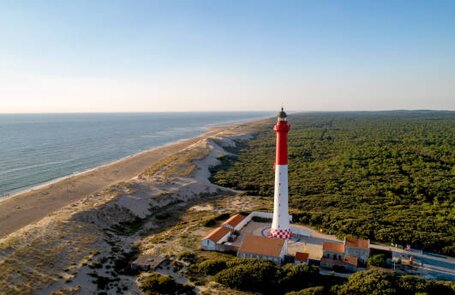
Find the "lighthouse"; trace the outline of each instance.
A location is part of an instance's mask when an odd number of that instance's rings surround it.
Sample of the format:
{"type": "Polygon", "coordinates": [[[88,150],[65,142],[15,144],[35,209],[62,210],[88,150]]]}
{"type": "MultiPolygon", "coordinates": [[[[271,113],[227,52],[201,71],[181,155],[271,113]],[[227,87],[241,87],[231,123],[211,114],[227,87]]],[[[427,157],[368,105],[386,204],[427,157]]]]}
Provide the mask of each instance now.
{"type": "Polygon", "coordinates": [[[290,129],[290,125],[287,121],[287,116],[282,107],[280,112],[279,112],[277,121],[274,127],[276,134],[276,150],[275,173],[274,200],[274,206],[272,226],[270,233],[273,238],[289,239],[291,237],[291,233],[289,224],[288,201],[288,163],[287,140],[287,134],[290,129]]]}

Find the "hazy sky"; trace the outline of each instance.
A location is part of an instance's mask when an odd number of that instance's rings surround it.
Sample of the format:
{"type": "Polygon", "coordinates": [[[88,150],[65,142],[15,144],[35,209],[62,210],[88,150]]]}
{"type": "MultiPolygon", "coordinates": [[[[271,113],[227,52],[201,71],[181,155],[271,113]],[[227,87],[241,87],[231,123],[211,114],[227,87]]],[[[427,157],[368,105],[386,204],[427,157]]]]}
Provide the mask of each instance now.
{"type": "Polygon", "coordinates": [[[275,110],[283,104],[290,110],[455,109],[455,1],[377,0],[339,1],[272,1],[170,0],[156,1],[72,0],[40,1],[0,0],[0,113],[31,112],[152,111],[275,110]]]}

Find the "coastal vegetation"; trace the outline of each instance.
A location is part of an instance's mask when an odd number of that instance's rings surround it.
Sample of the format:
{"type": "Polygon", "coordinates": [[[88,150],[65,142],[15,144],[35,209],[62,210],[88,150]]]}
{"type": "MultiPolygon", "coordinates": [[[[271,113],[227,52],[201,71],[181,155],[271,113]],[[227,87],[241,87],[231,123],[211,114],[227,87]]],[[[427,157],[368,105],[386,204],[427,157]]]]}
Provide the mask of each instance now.
{"type": "Polygon", "coordinates": [[[368,265],[370,265],[380,267],[386,267],[387,265],[386,257],[385,254],[374,254],[376,255],[371,255],[368,259],[368,265]]]}
{"type": "Polygon", "coordinates": [[[423,279],[412,276],[398,276],[395,273],[372,269],[370,270],[358,272],[349,277],[348,281],[344,284],[335,286],[331,289],[331,293],[340,295],[349,294],[369,294],[373,295],[388,294],[455,294],[455,286],[453,283],[428,280],[423,279]]]}
{"type": "Polygon", "coordinates": [[[197,281],[212,280],[228,288],[245,292],[250,292],[264,294],[284,294],[288,295],[317,294],[331,294],[335,295],[354,294],[430,294],[455,294],[455,283],[449,282],[427,280],[411,276],[401,276],[389,271],[378,269],[371,269],[355,273],[347,279],[331,276],[320,275],[318,267],[314,266],[287,264],[280,266],[270,261],[251,259],[242,259],[225,255],[207,259],[200,255],[197,262],[193,262],[187,271],[190,277],[196,277],[197,281]]]}
{"type": "Polygon", "coordinates": [[[178,283],[170,276],[164,275],[157,273],[152,273],[141,280],[139,285],[140,289],[144,292],[144,294],[150,295],[157,294],[195,294],[192,287],[178,283]]]}
{"type": "MultiPolygon", "coordinates": [[[[310,225],[339,236],[352,235],[386,243],[404,245],[454,256],[455,248],[455,112],[414,111],[396,111],[390,112],[308,113],[291,115],[288,119],[292,126],[289,136],[289,174],[290,210],[295,222],[310,225]]],[[[254,139],[244,142],[234,151],[235,155],[221,157],[221,165],[213,168],[211,180],[216,184],[245,191],[249,194],[268,197],[273,197],[275,138],[272,119],[269,124],[258,129],[254,139]]]]}

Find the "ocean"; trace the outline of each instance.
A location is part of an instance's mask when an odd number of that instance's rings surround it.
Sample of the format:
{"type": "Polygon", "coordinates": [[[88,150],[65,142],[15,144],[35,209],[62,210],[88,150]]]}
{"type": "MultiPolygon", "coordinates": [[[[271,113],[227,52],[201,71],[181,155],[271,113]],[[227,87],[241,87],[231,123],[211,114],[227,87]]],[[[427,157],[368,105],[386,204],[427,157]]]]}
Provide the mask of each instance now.
{"type": "Polygon", "coordinates": [[[199,135],[207,131],[209,126],[238,122],[271,116],[271,112],[193,112],[191,113],[107,113],[73,114],[0,114],[0,198],[4,197],[50,181],[87,170],[125,157],[130,155],[169,143],[199,135]]]}

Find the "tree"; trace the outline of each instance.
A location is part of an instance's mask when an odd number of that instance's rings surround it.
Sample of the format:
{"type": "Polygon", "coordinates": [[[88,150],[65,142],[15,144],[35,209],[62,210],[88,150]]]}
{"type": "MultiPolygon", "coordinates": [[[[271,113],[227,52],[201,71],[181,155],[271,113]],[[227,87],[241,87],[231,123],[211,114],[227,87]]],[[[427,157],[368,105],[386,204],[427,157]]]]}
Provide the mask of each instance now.
{"type": "Polygon", "coordinates": [[[242,259],[240,264],[235,265],[220,272],[215,275],[214,280],[231,288],[246,291],[269,293],[275,289],[276,285],[276,279],[278,267],[273,262],[251,259],[242,259]]]}
{"type": "Polygon", "coordinates": [[[395,282],[397,279],[396,275],[391,273],[379,270],[368,270],[354,273],[348,280],[345,284],[333,288],[336,294],[342,295],[343,294],[374,295],[380,295],[399,294],[395,286],[395,282]]]}
{"type": "Polygon", "coordinates": [[[301,291],[295,291],[287,293],[285,294],[288,295],[321,295],[325,294],[325,290],[323,286],[315,286],[317,287],[312,287],[300,290],[301,291]]]}
{"type": "Polygon", "coordinates": [[[227,267],[226,260],[227,259],[209,259],[198,264],[198,271],[204,274],[209,275],[214,275],[223,270],[227,267]]]}
{"type": "Polygon", "coordinates": [[[385,254],[377,254],[369,257],[368,261],[368,265],[376,266],[379,267],[383,267],[387,266],[386,258],[385,254]]]}
{"type": "Polygon", "coordinates": [[[174,279],[168,276],[157,273],[152,273],[141,280],[139,284],[139,288],[147,295],[158,294],[194,294],[193,288],[189,286],[177,283],[174,279]]]}

